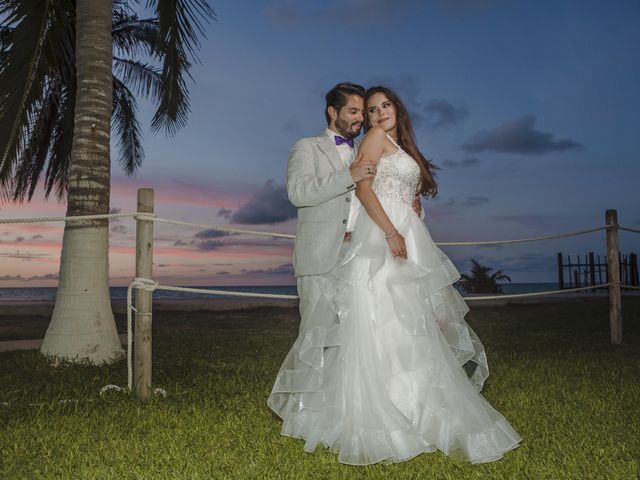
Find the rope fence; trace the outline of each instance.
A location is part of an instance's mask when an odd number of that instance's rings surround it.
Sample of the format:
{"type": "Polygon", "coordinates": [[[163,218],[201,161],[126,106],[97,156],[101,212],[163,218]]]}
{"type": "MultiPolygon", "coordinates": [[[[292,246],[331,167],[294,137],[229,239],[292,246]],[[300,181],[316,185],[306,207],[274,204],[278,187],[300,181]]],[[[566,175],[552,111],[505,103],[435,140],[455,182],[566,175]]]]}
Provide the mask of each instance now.
{"type": "MultiPolygon", "coordinates": [[[[16,218],[0,218],[0,224],[63,222],[81,223],[101,220],[131,218],[136,220],[136,276],[127,288],[127,350],[128,390],[133,391],[134,369],[133,365],[134,347],[133,316],[135,312],[135,340],[136,374],[136,393],[141,400],[147,401],[153,392],[167,394],[160,389],[151,390],[151,341],[152,293],[156,290],[196,293],[210,295],[295,300],[298,295],[283,295],[161,285],[152,278],[153,224],[158,223],[225,232],[231,235],[246,235],[290,239],[295,239],[296,235],[243,229],[221,224],[200,223],[161,218],[154,214],[153,189],[138,189],[138,211],[134,213],[116,213],[89,215],[16,218]],[[135,308],[133,304],[133,289],[137,290],[135,308]]],[[[621,285],[618,261],[618,230],[640,234],[640,230],[618,225],[616,210],[607,210],[605,226],[551,235],[517,239],[461,242],[435,242],[439,246],[462,246],[512,244],[551,240],[582,235],[604,230],[607,236],[608,276],[612,281],[602,284],[569,289],[513,294],[469,296],[462,297],[467,301],[504,300],[518,298],[537,297],[605,288],[609,290],[611,340],[614,345],[622,343],[621,324],[621,289],[640,290],[637,286],[621,285]]],[[[111,389],[122,389],[114,385],[106,385],[101,392],[111,389]]]]}
{"type": "Polygon", "coordinates": [[[110,214],[102,214],[75,216],[60,216],[20,218],[4,219],[0,218],[0,224],[42,223],[58,222],[82,223],[97,220],[131,218],[138,220],[143,220],[168,224],[213,230],[226,232],[232,234],[273,237],[291,239],[295,239],[295,235],[289,234],[241,229],[221,224],[213,224],[189,222],[177,220],[160,218],[152,214],[144,213],[114,213],[110,214]]]}
{"type": "Polygon", "coordinates": [[[529,242],[549,240],[569,237],[581,235],[603,230],[613,226],[614,225],[606,225],[604,226],[585,230],[553,235],[519,239],[487,241],[463,242],[436,242],[436,245],[441,246],[463,246],[484,245],[505,244],[524,243],[529,242]]]}
{"type": "Polygon", "coordinates": [[[60,216],[38,217],[14,218],[0,218],[0,224],[10,224],[33,223],[41,223],[58,222],[62,221],[67,222],[82,222],[92,220],[98,220],[116,218],[125,218],[129,217],[133,218],[139,215],[135,213],[111,213],[109,214],[81,215],[82,216],[60,216]]]}
{"type": "MultiPolygon", "coordinates": [[[[135,278],[129,285],[127,291],[127,358],[128,378],[127,387],[131,392],[133,385],[133,311],[137,315],[152,316],[151,312],[138,312],[132,304],[132,298],[133,288],[152,293],[156,290],[161,290],[187,292],[226,296],[249,297],[296,300],[299,296],[295,295],[261,294],[255,293],[183,287],[179,287],[159,285],[157,281],[151,279],[141,278],[135,278]]],[[[608,283],[595,286],[583,287],[570,289],[516,294],[511,294],[488,296],[463,297],[466,301],[485,300],[489,300],[533,297],[598,289],[608,288],[612,283],[608,283]]]]}
{"type": "MultiPolygon", "coordinates": [[[[57,222],[81,223],[96,220],[130,218],[137,220],[144,220],[153,222],[226,232],[231,234],[295,239],[297,235],[282,233],[242,229],[223,224],[198,223],[158,217],[154,214],[142,213],[114,213],[110,214],[104,214],[72,216],[29,217],[25,218],[0,218],[0,224],[42,223],[57,222]]],[[[612,228],[640,234],[640,230],[613,224],[605,224],[604,226],[583,230],[550,235],[517,239],[492,240],[486,241],[450,242],[434,242],[439,246],[464,246],[487,245],[523,243],[565,238],[587,234],[612,228]]]]}
{"type": "MultiPolygon", "coordinates": [[[[143,220],[167,224],[226,232],[232,234],[295,239],[296,235],[282,233],[242,229],[222,224],[199,223],[163,218],[147,213],[115,213],[111,214],[103,214],[76,216],[59,216],[0,219],[0,224],[5,224],[63,222],[81,223],[93,220],[132,218],[136,220],[143,220]]],[[[516,239],[460,242],[434,242],[439,246],[466,246],[523,243],[556,239],[582,235],[599,231],[614,227],[631,232],[640,233],[640,231],[615,225],[606,225],[590,229],[544,236],[516,239]]]]}

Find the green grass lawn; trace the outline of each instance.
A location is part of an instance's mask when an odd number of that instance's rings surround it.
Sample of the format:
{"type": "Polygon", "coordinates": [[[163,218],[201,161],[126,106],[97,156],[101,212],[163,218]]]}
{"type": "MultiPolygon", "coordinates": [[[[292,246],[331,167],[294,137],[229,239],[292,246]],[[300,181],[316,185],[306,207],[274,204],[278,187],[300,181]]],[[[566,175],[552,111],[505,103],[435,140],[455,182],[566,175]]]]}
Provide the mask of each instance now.
{"type": "Polygon", "coordinates": [[[279,366],[297,333],[297,319],[292,308],[265,308],[235,312],[158,312],[154,318],[154,383],[169,393],[144,405],[128,394],[110,391],[101,398],[98,390],[107,383],[126,385],[126,367],[123,361],[107,367],[80,365],[53,368],[36,352],[12,352],[0,354],[0,479],[244,479],[281,478],[312,479],[363,478],[451,479],[639,479],[640,457],[640,299],[623,299],[625,345],[618,347],[609,346],[608,309],[605,301],[474,308],[467,318],[485,344],[492,372],[482,393],[512,424],[523,437],[523,445],[496,463],[476,465],[438,453],[423,455],[401,464],[352,467],[339,464],[333,454],[320,449],[314,454],[304,454],[302,441],[279,436],[280,423],[265,404],[279,366]]]}

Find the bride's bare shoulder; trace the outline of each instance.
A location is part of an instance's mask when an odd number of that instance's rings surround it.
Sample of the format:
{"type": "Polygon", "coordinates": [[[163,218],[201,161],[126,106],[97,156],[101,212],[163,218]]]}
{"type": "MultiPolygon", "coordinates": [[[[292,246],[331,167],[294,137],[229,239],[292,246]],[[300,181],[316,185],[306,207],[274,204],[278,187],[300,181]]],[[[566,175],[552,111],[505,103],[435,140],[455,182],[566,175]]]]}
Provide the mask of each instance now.
{"type": "Polygon", "coordinates": [[[396,147],[389,139],[384,129],[379,126],[373,126],[368,130],[363,139],[362,145],[367,145],[380,151],[382,156],[386,156],[396,151],[396,147]]]}
{"type": "Polygon", "coordinates": [[[373,142],[383,144],[387,140],[386,133],[382,127],[378,126],[373,126],[368,130],[363,139],[363,142],[368,140],[369,142],[373,142]]]}
{"type": "Polygon", "coordinates": [[[364,137],[361,145],[366,145],[386,151],[392,147],[389,141],[386,133],[382,127],[378,126],[375,126],[370,128],[367,132],[364,137]]]}

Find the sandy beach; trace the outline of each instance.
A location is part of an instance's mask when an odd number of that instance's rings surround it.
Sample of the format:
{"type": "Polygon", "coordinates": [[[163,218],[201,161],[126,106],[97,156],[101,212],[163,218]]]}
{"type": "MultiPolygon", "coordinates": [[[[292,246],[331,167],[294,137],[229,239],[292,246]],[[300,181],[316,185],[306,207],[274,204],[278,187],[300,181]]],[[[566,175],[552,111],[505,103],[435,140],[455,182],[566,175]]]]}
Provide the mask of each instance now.
{"type": "MultiPolygon", "coordinates": [[[[199,310],[210,311],[218,311],[241,310],[265,307],[297,307],[298,300],[249,298],[227,298],[221,299],[213,298],[210,299],[153,300],[153,309],[161,311],[195,311],[199,310]]],[[[0,318],[7,316],[29,316],[33,315],[42,316],[51,315],[55,302],[47,300],[17,300],[15,301],[0,301],[0,318]]],[[[126,314],[126,300],[112,300],[112,306],[114,314],[126,314]]]]}
{"type": "MultiPolygon", "coordinates": [[[[230,322],[253,318],[278,317],[288,322],[299,322],[297,300],[266,299],[258,298],[211,298],[213,299],[154,300],[153,304],[154,320],[165,325],[190,321],[195,326],[204,321],[230,322]]],[[[6,301],[0,302],[0,342],[31,340],[27,348],[37,348],[45,333],[54,307],[54,301],[6,301]]],[[[605,291],[585,293],[567,293],[538,297],[531,297],[474,301],[468,301],[470,309],[511,305],[533,305],[545,303],[584,302],[604,302],[609,294],[605,291]]],[[[126,300],[113,300],[112,305],[119,334],[126,334],[126,300]]],[[[0,351],[12,350],[14,345],[5,344],[0,346],[0,351]]],[[[639,296],[640,292],[625,292],[624,297],[639,296]]]]}
{"type": "MultiPolygon", "coordinates": [[[[175,323],[191,322],[194,326],[204,322],[216,321],[221,322],[235,321],[252,316],[282,317],[290,322],[298,322],[297,300],[270,300],[246,298],[232,299],[155,300],[153,304],[154,320],[166,326],[175,323]]],[[[9,350],[38,348],[46,332],[54,307],[54,301],[6,301],[0,303],[0,352],[9,350]]],[[[126,307],[126,300],[114,300],[112,306],[118,330],[122,338],[126,338],[126,307]]]]}

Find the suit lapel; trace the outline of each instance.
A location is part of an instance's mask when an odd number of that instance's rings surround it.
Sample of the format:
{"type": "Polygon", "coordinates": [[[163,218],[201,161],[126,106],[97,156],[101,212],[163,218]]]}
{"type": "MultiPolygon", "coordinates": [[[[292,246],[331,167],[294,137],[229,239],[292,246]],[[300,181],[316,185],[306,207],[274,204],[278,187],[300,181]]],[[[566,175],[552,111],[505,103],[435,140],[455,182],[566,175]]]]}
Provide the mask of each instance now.
{"type": "Polygon", "coordinates": [[[333,166],[334,170],[340,170],[344,168],[344,165],[340,157],[333,141],[330,137],[323,132],[323,133],[318,136],[317,139],[319,149],[327,156],[331,165],[333,166]]]}

